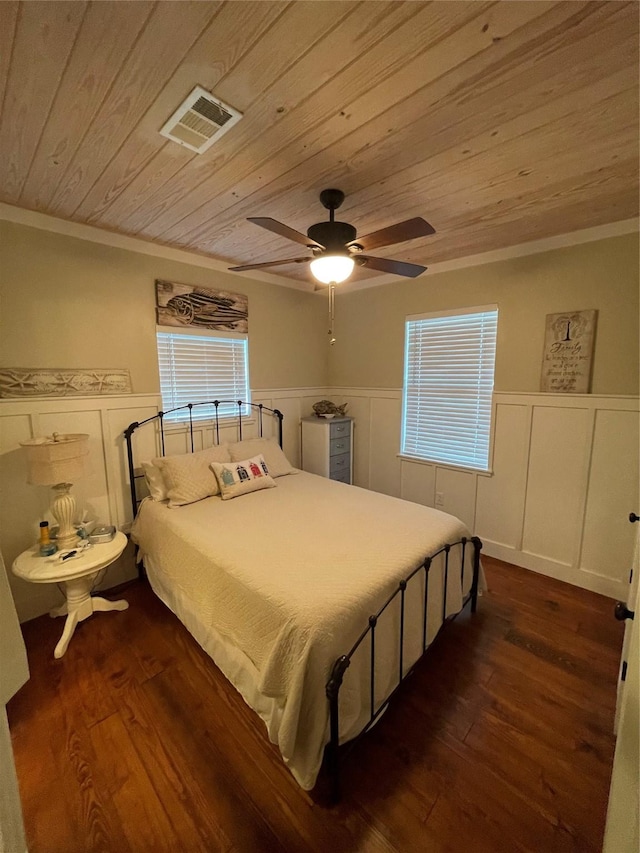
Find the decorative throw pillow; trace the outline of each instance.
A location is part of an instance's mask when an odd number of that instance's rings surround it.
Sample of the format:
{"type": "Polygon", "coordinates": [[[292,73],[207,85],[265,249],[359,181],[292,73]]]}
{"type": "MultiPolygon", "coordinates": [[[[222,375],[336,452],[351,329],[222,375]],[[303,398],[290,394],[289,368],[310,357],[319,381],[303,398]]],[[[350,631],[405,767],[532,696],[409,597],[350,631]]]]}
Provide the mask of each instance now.
{"type": "Polygon", "coordinates": [[[141,463],[146,484],[151,498],[157,501],[165,501],[168,497],[166,487],[162,473],[160,469],[150,461],[141,463]]]}
{"type": "Polygon", "coordinates": [[[271,488],[277,484],[270,475],[268,467],[263,456],[259,454],[252,458],[224,463],[212,462],[210,466],[218,482],[222,499],[226,500],[244,494],[262,489],[271,488]]]}
{"type": "Polygon", "coordinates": [[[235,443],[229,445],[231,460],[235,462],[259,454],[264,457],[271,476],[275,478],[286,475],[300,473],[290,463],[275,438],[254,438],[235,443]]]}
{"type": "Polygon", "coordinates": [[[230,461],[228,445],[224,443],[201,451],[175,456],[161,457],[153,460],[153,464],[161,470],[169,500],[169,507],[176,507],[195,502],[210,496],[219,494],[218,483],[209,466],[213,462],[221,462],[230,461]]]}

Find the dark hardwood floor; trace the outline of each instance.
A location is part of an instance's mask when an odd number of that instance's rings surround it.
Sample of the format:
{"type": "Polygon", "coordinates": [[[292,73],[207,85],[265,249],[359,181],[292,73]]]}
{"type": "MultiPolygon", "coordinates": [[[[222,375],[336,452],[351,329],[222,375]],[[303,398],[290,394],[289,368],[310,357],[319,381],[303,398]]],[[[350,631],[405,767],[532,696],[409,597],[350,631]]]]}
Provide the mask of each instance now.
{"type": "Polygon", "coordinates": [[[334,809],[300,790],[267,740],[262,723],[145,583],[133,583],[123,593],[131,604],[127,612],[97,614],[79,627],[64,658],[56,662],[52,653],[63,624],[46,616],[24,625],[32,677],[8,708],[30,853],[161,851],[334,851],[513,851],[590,853],[601,849],[614,744],[612,729],[622,626],[612,618],[612,601],[487,557],[483,558],[490,591],[481,599],[476,616],[465,614],[447,626],[374,731],[358,743],[345,762],[345,797],[334,809]]]}

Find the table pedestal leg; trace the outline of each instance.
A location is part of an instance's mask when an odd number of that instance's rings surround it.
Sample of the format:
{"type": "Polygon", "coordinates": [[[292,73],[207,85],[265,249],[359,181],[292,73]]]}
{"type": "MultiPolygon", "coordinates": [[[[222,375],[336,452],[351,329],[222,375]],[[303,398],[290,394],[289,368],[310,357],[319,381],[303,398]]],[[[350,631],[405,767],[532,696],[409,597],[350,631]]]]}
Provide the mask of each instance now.
{"type": "Polygon", "coordinates": [[[95,596],[91,599],[93,607],[93,611],[103,611],[105,612],[114,610],[121,611],[126,610],[129,606],[127,601],[125,600],[110,601],[99,596],[95,596]]]}
{"type": "Polygon", "coordinates": [[[51,618],[54,618],[68,614],[67,602],[66,601],[58,607],[51,610],[49,614],[51,618]]]}
{"type": "Polygon", "coordinates": [[[66,652],[68,645],[78,623],[78,611],[74,611],[68,614],[60,641],[57,643],[54,653],[54,657],[57,659],[61,658],[66,652]]]}
{"type": "Polygon", "coordinates": [[[94,612],[99,611],[126,610],[129,605],[125,600],[111,601],[99,596],[92,597],[90,593],[97,573],[65,582],[66,603],[60,607],[51,611],[51,616],[68,615],[61,638],[54,651],[55,658],[59,659],[65,654],[70,640],[78,623],[88,618],[94,612]]]}

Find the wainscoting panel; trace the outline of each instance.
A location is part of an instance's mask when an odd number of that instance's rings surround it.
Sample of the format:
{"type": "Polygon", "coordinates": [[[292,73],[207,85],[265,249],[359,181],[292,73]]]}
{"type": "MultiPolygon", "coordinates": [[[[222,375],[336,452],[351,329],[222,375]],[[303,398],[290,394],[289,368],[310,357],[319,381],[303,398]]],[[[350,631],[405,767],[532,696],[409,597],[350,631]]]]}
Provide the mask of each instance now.
{"type": "MultiPolygon", "coordinates": [[[[284,411],[284,450],[294,466],[300,463],[300,419],[311,414],[313,402],[325,398],[349,404],[348,414],[354,418],[354,484],[434,507],[436,491],[442,494],[444,510],[460,516],[482,540],[487,554],[613,597],[624,598],[633,549],[633,527],[626,521],[629,511],[640,511],[638,488],[638,398],[502,393],[494,395],[493,471],[487,475],[441,465],[419,463],[399,456],[402,393],[399,389],[319,388],[255,390],[253,400],[284,411]]],[[[17,555],[36,541],[39,520],[48,517],[49,488],[28,486],[21,440],[55,431],[89,432],[93,473],[73,486],[79,502],[97,517],[126,531],[131,521],[130,491],[123,431],[128,424],[154,415],[161,403],[157,394],[114,397],[16,400],[0,400],[0,544],[8,569],[17,555]]],[[[56,587],[23,583],[9,574],[20,619],[24,620],[42,614],[61,601],[56,587]]],[[[135,433],[137,461],[153,458],[160,451],[152,428],[135,433]]],[[[135,574],[130,550],[107,574],[104,585],[111,586],[135,574]]],[[[172,452],[188,451],[184,430],[176,430],[166,438],[172,452]]],[[[196,446],[209,446],[214,440],[210,426],[197,431],[196,446]]],[[[257,423],[246,424],[245,438],[256,433],[257,423]]],[[[234,429],[223,431],[223,439],[236,440],[234,429]]]]}
{"type": "Polygon", "coordinates": [[[638,487],[639,452],[640,440],[637,414],[630,411],[619,411],[602,409],[596,413],[588,490],[584,519],[580,571],[596,578],[603,578],[626,585],[630,567],[629,555],[633,550],[635,526],[628,522],[629,511],[640,512],[637,508],[638,504],[630,502],[628,498],[638,487]]]}
{"type": "Polygon", "coordinates": [[[569,409],[534,406],[531,435],[522,552],[570,567],[576,560],[574,531],[578,528],[583,507],[588,470],[588,453],[591,413],[585,409],[569,409]]]}
{"type": "MultiPolygon", "coordinates": [[[[15,557],[37,541],[39,520],[53,520],[49,511],[51,491],[48,487],[28,485],[25,454],[18,444],[23,440],[56,432],[85,432],[89,434],[90,473],[72,485],[81,516],[85,511],[89,519],[114,524],[124,529],[131,516],[127,466],[122,464],[124,453],[123,429],[129,422],[153,415],[158,409],[159,397],[155,395],[129,395],[121,397],[113,396],[80,398],[0,400],[0,541],[19,618],[23,621],[35,617],[60,604],[63,597],[55,585],[27,583],[13,576],[10,568],[15,557]],[[119,424],[116,435],[112,429],[119,424]]],[[[108,588],[136,575],[131,548],[107,570],[100,588],[108,588]]]]}
{"type": "Polygon", "coordinates": [[[401,418],[401,390],[393,389],[334,388],[332,398],[349,404],[349,412],[356,417],[356,484],[434,507],[436,491],[442,494],[444,510],[460,516],[482,540],[487,554],[614,598],[624,598],[633,549],[633,530],[627,519],[630,511],[639,511],[638,446],[639,398],[584,395],[495,393],[494,398],[494,428],[492,438],[492,470],[488,475],[435,464],[430,465],[399,457],[401,418]]]}
{"type": "Polygon", "coordinates": [[[436,466],[435,488],[436,496],[436,508],[456,516],[464,522],[470,530],[474,532],[475,526],[477,477],[475,473],[440,466],[436,466]],[[442,503],[438,504],[437,498],[438,494],[442,495],[442,503]]]}
{"type": "Polygon", "coordinates": [[[435,504],[436,478],[436,467],[432,464],[425,463],[421,464],[410,462],[403,459],[401,463],[401,492],[403,499],[433,508],[435,504]]]}
{"type": "MultiPolygon", "coordinates": [[[[20,620],[25,621],[46,612],[61,602],[61,594],[55,585],[29,584],[13,576],[9,568],[16,556],[37,541],[39,520],[49,517],[50,489],[28,485],[26,463],[19,441],[55,432],[85,432],[89,434],[91,473],[72,486],[80,511],[86,510],[90,518],[113,524],[128,533],[132,519],[132,512],[124,430],[132,421],[140,422],[155,415],[162,406],[159,394],[78,398],[0,400],[0,542],[20,620]]],[[[252,394],[252,401],[282,410],[284,416],[284,449],[293,465],[300,464],[300,418],[311,414],[313,402],[331,396],[328,388],[258,390],[252,394]]],[[[150,460],[161,453],[159,431],[150,427],[136,432],[133,437],[136,461],[150,460]]],[[[100,588],[108,588],[136,576],[132,548],[128,548],[122,558],[110,567],[100,588]]],[[[181,426],[165,429],[165,449],[170,454],[189,452],[191,448],[187,430],[181,426]]],[[[214,444],[214,428],[206,421],[194,428],[194,450],[214,444]]],[[[244,422],[243,437],[248,438],[258,434],[257,418],[244,422]]],[[[237,428],[233,426],[221,428],[220,439],[230,441],[238,440],[237,428]]],[[[271,435],[270,418],[264,417],[264,435],[271,435]]]]}
{"type": "MultiPolygon", "coordinates": [[[[325,388],[317,389],[300,389],[272,391],[255,391],[252,397],[253,402],[281,411],[283,415],[283,449],[292,466],[299,467],[301,463],[301,418],[313,415],[313,404],[329,396],[329,391],[325,388]]],[[[273,418],[265,416],[263,422],[263,435],[276,437],[276,424],[273,418]]],[[[259,434],[257,421],[253,427],[253,434],[259,434]]]]}
{"type": "MultiPolygon", "coordinates": [[[[160,398],[156,395],[149,395],[146,401],[141,401],[137,406],[122,400],[122,406],[110,408],[103,414],[106,451],[109,499],[112,511],[111,515],[112,523],[121,529],[127,530],[133,519],[133,513],[131,503],[126,445],[123,436],[124,430],[133,422],[141,422],[156,415],[160,407],[160,398]]],[[[143,429],[134,434],[134,444],[137,460],[142,461],[149,461],[160,454],[159,434],[153,429],[143,429]]]]}
{"type": "Polygon", "coordinates": [[[511,405],[506,403],[495,407],[493,462],[493,475],[477,477],[476,527],[489,539],[506,547],[519,550],[521,545],[527,478],[531,409],[524,405],[511,405]]]}
{"type": "Polygon", "coordinates": [[[380,397],[376,397],[371,400],[370,422],[369,457],[369,488],[375,491],[394,496],[400,496],[401,488],[401,462],[397,455],[400,441],[400,410],[401,405],[399,400],[380,397]]]}
{"type": "MultiPolygon", "coordinates": [[[[93,409],[82,411],[41,413],[39,417],[39,435],[50,435],[54,432],[65,433],[87,433],[89,450],[87,473],[74,484],[72,490],[79,508],[83,506],[88,518],[109,520],[112,516],[109,503],[106,469],[106,455],[104,451],[104,440],[100,410],[93,409]]],[[[50,489],[46,487],[33,487],[40,489],[49,497],[50,489]]]]}

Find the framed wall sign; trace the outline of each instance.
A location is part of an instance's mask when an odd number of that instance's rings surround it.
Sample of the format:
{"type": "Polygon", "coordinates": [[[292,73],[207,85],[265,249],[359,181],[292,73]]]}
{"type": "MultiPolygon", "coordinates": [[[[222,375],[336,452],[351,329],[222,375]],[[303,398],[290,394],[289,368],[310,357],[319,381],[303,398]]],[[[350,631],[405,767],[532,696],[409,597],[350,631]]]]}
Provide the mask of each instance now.
{"type": "Polygon", "coordinates": [[[591,389],[591,378],[597,310],[582,310],[547,315],[546,319],[540,390],[544,392],[569,393],[589,393],[591,389]]]}
{"type": "Polygon", "coordinates": [[[156,312],[157,324],[163,326],[189,326],[215,330],[248,333],[248,297],[244,294],[188,285],[156,279],[156,312]]]}
{"type": "Polygon", "coordinates": [[[104,369],[76,368],[53,369],[49,368],[0,368],[0,398],[53,396],[51,397],[67,397],[132,394],[132,387],[130,374],[127,368],[104,369]]]}

